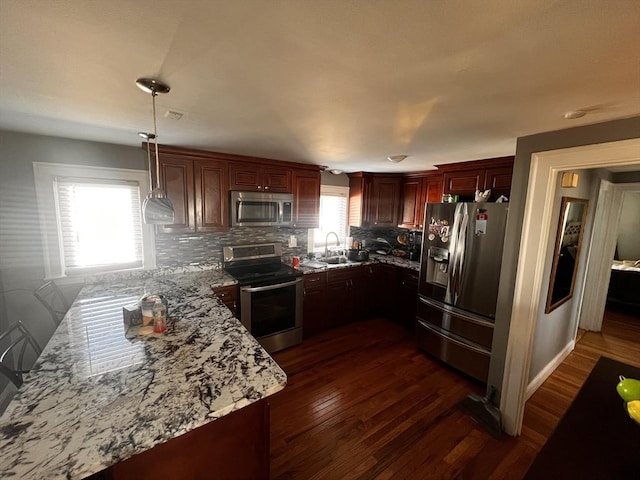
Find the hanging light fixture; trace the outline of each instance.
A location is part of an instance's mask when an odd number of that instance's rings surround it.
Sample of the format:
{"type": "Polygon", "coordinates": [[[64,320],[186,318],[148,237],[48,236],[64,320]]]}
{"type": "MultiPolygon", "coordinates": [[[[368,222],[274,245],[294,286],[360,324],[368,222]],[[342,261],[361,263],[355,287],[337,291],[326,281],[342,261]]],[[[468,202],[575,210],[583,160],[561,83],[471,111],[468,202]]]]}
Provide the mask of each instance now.
{"type": "Polygon", "coordinates": [[[153,133],[148,133],[140,132],[139,135],[147,140],[147,148],[150,178],[150,184],[151,190],[144,200],[142,208],[143,219],[146,224],[157,224],[164,225],[174,223],[174,211],[172,203],[160,186],[160,181],[159,160],[157,138],[157,127],[155,97],[160,93],[164,94],[170,92],[170,87],[154,79],[148,78],[140,78],[136,81],[136,85],[143,91],[151,94],[152,98],[153,120],[154,129],[153,133]],[[151,153],[150,144],[152,140],[154,145],[156,177],[155,188],[152,173],[151,153]]]}

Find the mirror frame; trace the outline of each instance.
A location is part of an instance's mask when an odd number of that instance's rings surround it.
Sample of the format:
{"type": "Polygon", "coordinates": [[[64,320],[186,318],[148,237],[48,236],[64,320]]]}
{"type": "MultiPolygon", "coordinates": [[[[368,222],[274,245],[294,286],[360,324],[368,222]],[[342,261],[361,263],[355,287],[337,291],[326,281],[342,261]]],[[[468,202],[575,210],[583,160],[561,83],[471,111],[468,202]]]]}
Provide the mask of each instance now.
{"type": "Polygon", "coordinates": [[[584,232],[588,207],[589,199],[583,199],[562,196],[561,205],[552,266],[549,281],[549,286],[546,304],[545,313],[551,312],[572,298],[574,290],[576,276],[578,268],[583,236],[584,232]],[[571,203],[578,203],[583,204],[582,214],[580,220],[580,229],[570,287],[568,294],[561,298],[554,299],[553,294],[556,284],[559,261],[567,224],[567,216],[569,209],[571,203]]]}

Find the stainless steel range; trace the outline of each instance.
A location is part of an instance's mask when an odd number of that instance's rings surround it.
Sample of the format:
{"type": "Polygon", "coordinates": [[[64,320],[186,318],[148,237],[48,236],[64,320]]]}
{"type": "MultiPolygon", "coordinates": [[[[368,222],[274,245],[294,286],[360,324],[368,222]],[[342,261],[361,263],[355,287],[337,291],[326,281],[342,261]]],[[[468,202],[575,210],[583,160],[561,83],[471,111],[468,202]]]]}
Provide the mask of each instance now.
{"type": "Polygon", "coordinates": [[[227,246],[223,247],[223,268],[238,281],[240,302],[239,311],[240,319],[243,324],[266,350],[271,353],[302,343],[302,319],[303,291],[302,272],[281,263],[282,247],[278,242],[257,244],[227,246]]]}

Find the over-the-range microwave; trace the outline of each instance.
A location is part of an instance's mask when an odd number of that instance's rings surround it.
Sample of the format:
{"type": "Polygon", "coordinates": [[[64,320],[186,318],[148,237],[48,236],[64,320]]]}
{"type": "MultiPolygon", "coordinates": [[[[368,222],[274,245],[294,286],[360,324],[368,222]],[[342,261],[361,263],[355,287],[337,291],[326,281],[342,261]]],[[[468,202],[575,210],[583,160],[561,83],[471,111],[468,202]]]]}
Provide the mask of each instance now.
{"type": "Polygon", "coordinates": [[[231,226],[268,226],[291,227],[293,222],[293,194],[230,191],[230,204],[231,226]]]}

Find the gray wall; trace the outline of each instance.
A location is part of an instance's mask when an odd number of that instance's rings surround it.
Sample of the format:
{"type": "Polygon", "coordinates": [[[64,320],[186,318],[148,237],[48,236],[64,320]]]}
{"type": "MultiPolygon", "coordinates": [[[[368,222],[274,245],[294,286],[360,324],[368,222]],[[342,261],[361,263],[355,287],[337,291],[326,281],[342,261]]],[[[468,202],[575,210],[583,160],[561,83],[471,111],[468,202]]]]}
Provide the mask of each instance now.
{"type": "Polygon", "coordinates": [[[488,384],[495,387],[498,393],[495,400],[498,400],[502,385],[512,308],[518,259],[531,161],[532,153],[578,146],[602,143],[640,137],[640,116],[613,121],[527,136],[518,138],[517,142],[510,202],[510,207],[502,263],[499,298],[495,325],[492,356],[488,384]]]}
{"type": "MultiPolygon", "coordinates": [[[[55,325],[46,310],[37,301],[32,293],[43,281],[44,275],[43,252],[41,240],[33,170],[33,162],[44,162],[127,168],[145,170],[147,162],[145,153],[140,148],[5,131],[0,131],[0,282],[5,310],[4,321],[11,323],[22,319],[41,345],[45,345],[55,329],[55,325]]],[[[75,297],[79,287],[73,285],[62,287],[68,297],[75,297]]]]}
{"type": "Polygon", "coordinates": [[[623,202],[618,230],[617,247],[618,259],[623,260],[636,260],[640,259],[640,192],[626,192],[623,198],[623,202]]]}
{"type": "Polygon", "coordinates": [[[600,181],[595,171],[583,170],[579,172],[579,184],[577,188],[561,188],[561,177],[559,176],[554,200],[553,225],[557,225],[559,221],[561,200],[563,196],[584,199],[588,200],[586,223],[582,241],[582,248],[579,257],[574,290],[572,298],[549,313],[544,313],[547,299],[547,289],[549,284],[556,241],[556,232],[549,236],[546,256],[547,260],[542,282],[545,287],[540,300],[529,377],[529,383],[574,339],[578,321],[578,312],[583,286],[582,281],[586,266],[586,258],[592,232],[600,181]]]}

